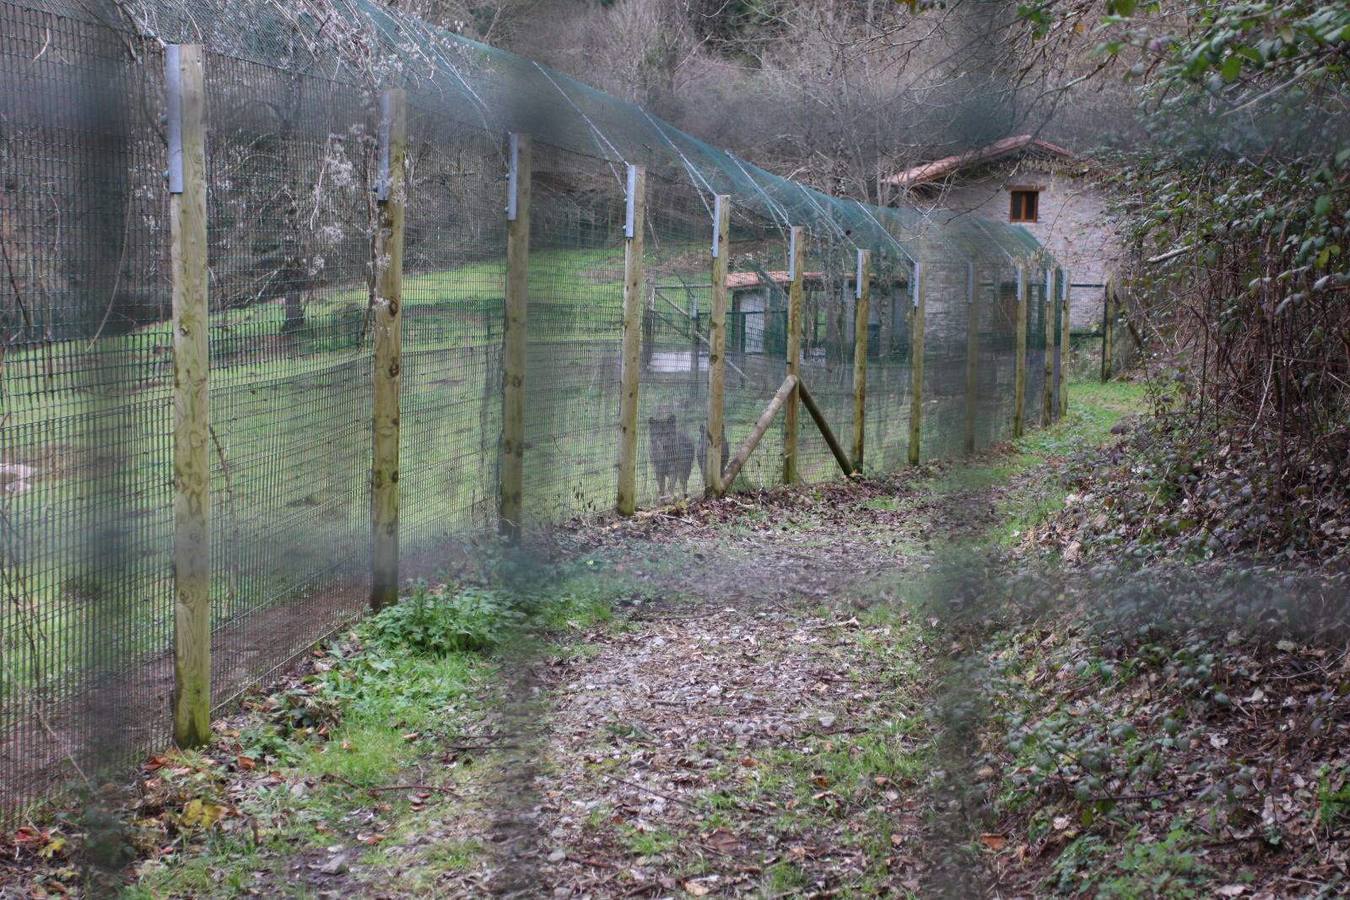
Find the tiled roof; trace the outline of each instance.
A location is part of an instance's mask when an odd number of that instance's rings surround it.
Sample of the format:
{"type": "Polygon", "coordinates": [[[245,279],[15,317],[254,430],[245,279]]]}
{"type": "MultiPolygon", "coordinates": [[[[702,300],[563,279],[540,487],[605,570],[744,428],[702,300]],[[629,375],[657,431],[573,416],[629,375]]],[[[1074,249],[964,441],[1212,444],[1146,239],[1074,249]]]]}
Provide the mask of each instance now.
{"type": "MultiPolygon", "coordinates": [[[[742,289],[756,287],[766,284],[764,279],[759,272],[733,272],[728,274],[726,282],[728,289],[742,289]]],[[[792,279],[787,271],[771,271],[763,273],[772,283],[780,285],[788,285],[792,279]]],[[[803,272],[803,281],[814,281],[823,279],[823,272],[803,272]]]]}
{"type": "Polygon", "coordinates": [[[940,159],[908,169],[886,179],[887,183],[903,187],[912,187],[943,178],[969,166],[992,161],[1009,155],[1027,150],[1035,150],[1071,159],[1075,156],[1068,149],[1027,134],[1002,139],[985,147],[940,159]]]}

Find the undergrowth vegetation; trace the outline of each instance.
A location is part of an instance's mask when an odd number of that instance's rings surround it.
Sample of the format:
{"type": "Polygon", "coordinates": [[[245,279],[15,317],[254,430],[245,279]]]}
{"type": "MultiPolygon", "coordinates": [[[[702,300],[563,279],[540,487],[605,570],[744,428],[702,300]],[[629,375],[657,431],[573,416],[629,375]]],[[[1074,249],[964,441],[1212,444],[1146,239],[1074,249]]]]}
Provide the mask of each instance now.
{"type": "MultiPolygon", "coordinates": [[[[116,888],[128,863],[135,863],[129,898],[264,893],[290,880],[317,884],[340,877],[358,863],[380,869],[384,841],[438,828],[458,782],[475,771],[475,759],[493,749],[492,737],[477,734],[499,688],[498,668],[504,658],[521,659],[552,636],[609,621],[614,603],[642,592],[596,558],[562,565],[499,558],[489,564],[513,569],[505,587],[489,587],[481,574],[468,576],[460,584],[413,582],[399,602],[367,618],[312,652],[299,670],[266,695],[246,699],[240,712],[216,724],[216,742],[199,752],[174,752],[151,758],[134,788],[55,811],[48,826],[31,830],[31,861],[48,860],[34,875],[33,888],[59,894],[82,888],[97,895],[116,888]]],[[[448,833],[419,857],[420,879],[464,867],[480,852],[472,842],[448,833]]]]}
{"type": "Polygon", "coordinates": [[[1323,560],[1342,553],[1350,539],[1350,485],[1344,465],[1350,449],[1350,150],[1346,98],[1350,91],[1350,10],[1343,4],[1295,0],[1156,2],[1037,0],[1018,7],[1036,40],[1073,43],[1077,34],[1092,35],[1098,67],[1084,78],[1125,81],[1138,99],[1135,135],[1098,132],[1096,142],[1119,147],[1098,154],[1115,192],[1127,247],[1130,328],[1148,339],[1155,375],[1167,382],[1136,458],[1154,487],[1143,508],[1158,513],[1154,532],[1194,533],[1183,550],[1189,554],[1285,553],[1323,560]]]}

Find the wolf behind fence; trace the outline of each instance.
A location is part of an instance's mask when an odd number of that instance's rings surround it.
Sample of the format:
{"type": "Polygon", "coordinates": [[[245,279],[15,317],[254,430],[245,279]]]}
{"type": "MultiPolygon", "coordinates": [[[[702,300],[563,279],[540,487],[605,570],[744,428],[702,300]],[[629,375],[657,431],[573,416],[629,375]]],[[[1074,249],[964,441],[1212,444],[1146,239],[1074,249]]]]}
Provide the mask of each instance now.
{"type": "Polygon", "coordinates": [[[661,406],[648,421],[650,448],[650,461],[659,497],[686,496],[694,458],[694,447],[692,441],[680,426],[675,411],[669,406],[661,406]]]}

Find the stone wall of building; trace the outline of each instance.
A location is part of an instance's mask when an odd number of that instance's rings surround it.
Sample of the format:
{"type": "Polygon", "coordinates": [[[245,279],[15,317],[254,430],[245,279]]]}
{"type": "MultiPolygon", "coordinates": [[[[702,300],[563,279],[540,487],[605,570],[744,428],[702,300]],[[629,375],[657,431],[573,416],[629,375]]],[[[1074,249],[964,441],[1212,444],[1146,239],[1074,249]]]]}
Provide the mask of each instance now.
{"type": "Polygon", "coordinates": [[[1116,268],[1122,251],[1117,224],[1109,215],[1103,193],[1088,178],[1061,171],[1032,170],[1028,165],[1009,164],[992,168],[972,179],[958,180],[937,199],[940,206],[954,212],[969,213],[998,222],[1009,222],[1011,189],[1039,189],[1038,222],[1021,224],[1067,268],[1075,285],[1070,303],[1074,330],[1097,328],[1102,316],[1103,288],[1087,285],[1101,285],[1116,268]]]}

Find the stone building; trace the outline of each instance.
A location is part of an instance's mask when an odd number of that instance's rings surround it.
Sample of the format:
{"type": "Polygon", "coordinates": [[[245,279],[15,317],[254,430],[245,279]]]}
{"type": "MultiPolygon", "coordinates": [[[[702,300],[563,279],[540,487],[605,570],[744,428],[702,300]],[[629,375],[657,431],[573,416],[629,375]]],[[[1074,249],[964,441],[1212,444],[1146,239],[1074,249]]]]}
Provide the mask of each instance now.
{"type": "Polygon", "coordinates": [[[1070,271],[1072,286],[1071,321],[1075,331],[1100,327],[1104,284],[1116,268],[1122,252],[1117,225],[1110,216],[1105,195],[1094,176],[1092,163],[1065,148],[1029,135],[1012,136],[981,148],[916,166],[888,178],[889,183],[902,188],[901,202],[946,211],[954,215],[972,215],[1023,226],[1070,271]]]}

